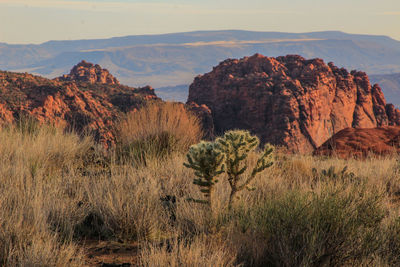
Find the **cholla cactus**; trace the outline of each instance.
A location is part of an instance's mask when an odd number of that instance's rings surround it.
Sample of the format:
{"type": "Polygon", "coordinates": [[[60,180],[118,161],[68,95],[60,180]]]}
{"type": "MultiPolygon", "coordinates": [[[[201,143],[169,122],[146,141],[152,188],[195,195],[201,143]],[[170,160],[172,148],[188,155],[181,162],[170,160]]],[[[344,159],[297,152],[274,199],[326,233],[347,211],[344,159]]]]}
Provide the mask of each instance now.
{"type": "Polygon", "coordinates": [[[232,202],[236,194],[243,189],[253,190],[249,185],[251,181],[255,178],[257,174],[273,165],[273,147],[267,144],[265,147],[264,151],[258,160],[256,165],[251,172],[250,176],[243,182],[241,177],[248,168],[246,160],[250,152],[255,150],[259,144],[259,140],[256,136],[252,136],[248,131],[236,130],[225,132],[223,137],[217,139],[217,143],[219,144],[219,148],[225,156],[226,172],[228,176],[228,181],[231,188],[231,192],[228,205],[228,208],[231,208],[232,202]]]}
{"type": "Polygon", "coordinates": [[[214,185],[219,181],[215,179],[217,176],[224,172],[224,167],[223,163],[224,157],[223,153],[218,149],[218,143],[208,142],[203,141],[198,144],[191,146],[187,155],[187,163],[183,163],[185,167],[195,170],[195,175],[198,177],[194,179],[193,183],[199,186],[200,190],[203,194],[206,200],[193,199],[189,199],[198,203],[203,203],[208,205],[211,211],[212,205],[212,194],[214,189],[214,185]]]}
{"type": "Polygon", "coordinates": [[[314,182],[320,181],[323,182],[330,182],[334,184],[338,184],[337,183],[345,185],[349,183],[355,183],[360,184],[362,180],[358,177],[352,172],[348,172],[348,170],[347,166],[340,170],[336,171],[335,166],[332,166],[328,169],[323,169],[319,174],[316,168],[313,168],[312,170],[314,178],[314,182]]]}

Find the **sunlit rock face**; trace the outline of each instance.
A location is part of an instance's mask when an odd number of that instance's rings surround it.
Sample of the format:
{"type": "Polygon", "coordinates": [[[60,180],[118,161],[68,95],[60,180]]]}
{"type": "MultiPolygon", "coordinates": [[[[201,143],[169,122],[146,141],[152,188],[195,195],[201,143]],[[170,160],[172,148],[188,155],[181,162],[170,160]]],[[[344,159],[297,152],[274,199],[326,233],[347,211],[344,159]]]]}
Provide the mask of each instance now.
{"type": "Polygon", "coordinates": [[[381,89],[378,85],[371,86],[368,76],[364,72],[354,71],[349,72],[345,69],[336,67],[333,63],[325,64],[322,59],[315,59],[307,60],[300,56],[294,55],[272,58],[258,54],[240,59],[229,59],[222,62],[209,73],[196,77],[189,90],[188,104],[192,102],[210,107],[216,132],[221,133],[227,130],[236,128],[247,129],[260,137],[262,141],[284,146],[295,152],[311,152],[322,144],[334,134],[347,127],[360,128],[371,128],[379,126],[394,125],[400,125],[400,112],[391,105],[387,104],[381,89]]]}
{"type": "Polygon", "coordinates": [[[82,62],[74,67],[70,74],[53,80],[25,73],[0,72],[0,124],[11,123],[22,116],[31,116],[43,123],[50,123],[60,127],[69,128],[82,133],[92,133],[98,141],[107,147],[112,146],[115,142],[115,122],[124,112],[128,112],[140,107],[148,101],[160,101],[154,93],[154,89],[148,86],[141,88],[133,88],[121,85],[113,76],[99,66],[86,62],[82,62]]]}

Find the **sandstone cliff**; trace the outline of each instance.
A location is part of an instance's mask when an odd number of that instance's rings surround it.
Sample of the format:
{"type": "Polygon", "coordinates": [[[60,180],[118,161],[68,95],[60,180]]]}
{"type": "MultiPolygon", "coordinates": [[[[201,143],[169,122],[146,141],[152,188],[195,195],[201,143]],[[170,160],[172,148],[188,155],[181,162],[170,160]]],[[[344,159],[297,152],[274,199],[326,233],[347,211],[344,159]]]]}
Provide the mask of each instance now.
{"type": "Polygon", "coordinates": [[[138,108],[149,100],[158,100],[152,88],[146,87],[138,89],[120,85],[117,80],[106,71],[90,63],[82,62],[73,68],[70,75],[52,80],[28,74],[5,72],[0,71],[0,122],[9,123],[21,116],[32,116],[41,122],[46,122],[67,128],[71,128],[80,132],[86,132],[93,133],[98,141],[107,146],[111,145],[115,140],[113,129],[114,122],[122,113],[138,108]]]}
{"type": "Polygon", "coordinates": [[[237,128],[248,129],[259,136],[263,142],[286,146],[293,151],[302,152],[311,152],[334,134],[345,128],[351,127],[364,128],[400,124],[400,112],[391,105],[386,104],[382,91],[378,85],[371,86],[367,75],[363,72],[353,71],[349,73],[346,69],[335,67],[332,63],[326,64],[320,59],[307,60],[298,55],[290,55],[282,57],[270,58],[258,54],[242,59],[229,59],[222,62],[209,73],[196,77],[189,90],[188,103],[192,102],[208,106],[211,110],[216,132],[220,133],[226,130],[237,128]]]}
{"type": "Polygon", "coordinates": [[[215,136],[214,129],[214,125],[212,116],[211,111],[206,105],[201,105],[201,106],[193,102],[185,104],[186,109],[192,112],[199,118],[202,128],[203,134],[203,138],[209,140],[214,138],[215,136]]]}

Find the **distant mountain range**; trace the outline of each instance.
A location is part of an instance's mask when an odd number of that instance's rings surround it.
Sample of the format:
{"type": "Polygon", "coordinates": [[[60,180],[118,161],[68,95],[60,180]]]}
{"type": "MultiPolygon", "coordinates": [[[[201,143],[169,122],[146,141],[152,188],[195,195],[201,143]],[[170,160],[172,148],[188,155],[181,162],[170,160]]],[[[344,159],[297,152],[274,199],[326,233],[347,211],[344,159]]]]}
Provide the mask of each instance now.
{"type": "MultiPolygon", "coordinates": [[[[166,99],[186,100],[186,95],[181,95],[180,91],[187,94],[187,86],[180,86],[191,83],[196,75],[208,72],[221,61],[230,58],[239,58],[259,53],[268,56],[277,56],[289,54],[298,54],[308,58],[320,57],[327,62],[332,61],[338,66],[365,71],[369,74],[387,74],[400,72],[400,42],[385,36],[359,35],[333,31],[325,32],[299,33],[257,32],[230,30],[232,31],[205,31],[156,35],[131,36],[106,39],[66,41],[52,41],[37,45],[13,45],[0,43],[0,69],[5,70],[38,74],[50,78],[56,77],[68,72],[69,68],[77,62],[84,60],[100,64],[105,67],[117,77],[122,83],[137,87],[149,84],[154,87],[163,89],[156,91],[166,99]]],[[[400,100],[396,103],[387,92],[384,83],[383,88],[389,100],[400,106],[400,100]]]]}
{"type": "Polygon", "coordinates": [[[172,86],[160,87],[156,89],[156,93],[158,97],[159,97],[166,101],[171,101],[186,102],[186,101],[188,97],[189,89],[189,85],[179,85],[175,86],[172,86]]]}

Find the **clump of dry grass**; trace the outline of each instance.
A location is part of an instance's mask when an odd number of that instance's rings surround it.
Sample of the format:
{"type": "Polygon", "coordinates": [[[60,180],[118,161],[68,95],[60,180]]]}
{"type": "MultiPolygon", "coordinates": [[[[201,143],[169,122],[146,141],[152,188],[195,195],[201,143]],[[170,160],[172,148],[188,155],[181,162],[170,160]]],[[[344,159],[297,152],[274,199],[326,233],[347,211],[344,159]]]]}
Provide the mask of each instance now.
{"type": "Polygon", "coordinates": [[[169,266],[176,266],[189,267],[196,266],[203,267],[214,266],[218,267],[233,266],[241,266],[235,263],[236,257],[235,252],[226,245],[221,239],[217,237],[200,235],[189,242],[183,240],[173,239],[166,244],[158,245],[151,244],[143,248],[140,254],[140,266],[156,267],[169,266]]]}
{"type": "MultiPolygon", "coordinates": [[[[179,173],[183,161],[179,158],[171,169],[164,167],[174,162],[174,157],[149,161],[149,167],[134,167],[130,160],[122,165],[109,162],[108,170],[100,172],[87,171],[87,162],[96,152],[91,138],[83,138],[46,125],[40,126],[34,123],[0,129],[0,265],[10,266],[80,266],[84,263],[83,254],[79,249],[79,242],[86,239],[135,240],[151,241],[169,238],[172,228],[170,219],[172,210],[166,208],[160,199],[169,193],[175,195],[178,183],[183,185],[182,189],[187,188],[184,174],[179,173]]],[[[95,155],[96,159],[102,155],[95,155]]]]}
{"type": "Polygon", "coordinates": [[[65,133],[60,129],[46,125],[41,126],[32,126],[27,130],[28,126],[20,127],[11,127],[0,130],[0,156],[1,154],[0,163],[1,169],[11,171],[10,175],[27,170],[34,176],[40,171],[44,171],[44,175],[49,175],[56,171],[66,170],[72,166],[75,167],[82,164],[85,154],[93,144],[92,140],[88,137],[82,138],[73,133],[65,133]]]}
{"type": "Polygon", "coordinates": [[[43,126],[32,132],[27,132],[18,128],[11,127],[7,129],[0,129],[0,265],[11,266],[81,266],[82,255],[78,247],[66,238],[61,238],[56,231],[50,229],[52,225],[50,221],[51,216],[60,206],[64,210],[62,217],[67,214],[66,210],[73,206],[67,194],[62,191],[66,189],[64,182],[63,174],[79,165],[85,152],[91,144],[89,139],[79,139],[75,134],[66,134],[54,128],[43,126]]]}
{"type": "Polygon", "coordinates": [[[140,109],[127,114],[126,119],[120,122],[118,129],[118,138],[119,136],[117,151],[120,157],[133,158],[137,161],[146,161],[146,158],[156,157],[160,158],[173,152],[185,152],[192,144],[197,143],[203,136],[199,120],[196,116],[189,111],[185,109],[184,105],[177,103],[167,102],[165,103],[150,103],[140,109]]]}
{"type": "Polygon", "coordinates": [[[111,235],[123,240],[159,240],[163,234],[161,230],[166,217],[165,212],[160,203],[160,183],[154,178],[147,176],[140,176],[133,167],[128,166],[122,167],[117,168],[113,168],[111,175],[105,175],[92,179],[84,184],[85,189],[87,196],[87,202],[94,212],[100,216],[111,235]]]}

